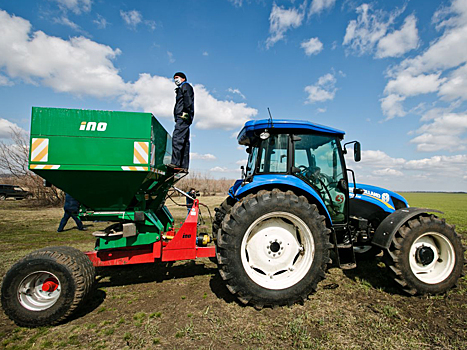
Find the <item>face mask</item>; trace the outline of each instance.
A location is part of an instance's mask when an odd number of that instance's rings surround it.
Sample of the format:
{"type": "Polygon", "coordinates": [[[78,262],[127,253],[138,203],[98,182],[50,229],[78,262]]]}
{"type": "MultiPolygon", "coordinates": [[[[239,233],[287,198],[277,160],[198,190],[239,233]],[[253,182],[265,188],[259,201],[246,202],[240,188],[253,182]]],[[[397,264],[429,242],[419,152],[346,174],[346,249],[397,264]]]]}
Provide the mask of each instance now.
{"type": "Polygon", "coordinates": [[[182,84],[182,82],[181,78],[177,78],[175,79],[174,80],[175,84],[178,86],[182,84]]]}

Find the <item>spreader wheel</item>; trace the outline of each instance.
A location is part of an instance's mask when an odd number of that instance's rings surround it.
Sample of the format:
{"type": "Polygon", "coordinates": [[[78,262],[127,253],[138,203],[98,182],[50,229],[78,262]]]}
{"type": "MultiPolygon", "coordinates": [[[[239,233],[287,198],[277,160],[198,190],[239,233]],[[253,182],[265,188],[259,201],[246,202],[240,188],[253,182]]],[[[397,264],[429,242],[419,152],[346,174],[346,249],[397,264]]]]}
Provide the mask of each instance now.
{"type": "Polygon", "coordinates": [[[1,300],[4,311],[17,325],[27,327],[36,327],[56,324],[68,318],[82,303],[92,289],[95,277],[94,267],[85,254],[78,250],[70,247],[49,247],[31,253],[12,266],[5,276],[2,285],[2,291],[1,300]]]}
{"type": "Polygon", "coordinates": [[[329,239],[330,230],[326,226],[324,216],[320,215],[316,206],[309,203],[305,197],[296,195],[291,191],[283,192],[276,189],[270,191],[263,191],[249,195],[236,204],[223,220],[218,239],[218,264],[221,276],[225,280],[227,287],[244,304],[249,303],[258,308],[265,306],[288,305],[304,301],[317,287],[317,283],[324,279],[326,266],[329,261],[329,250],[331,246],[329,239]]]}
{"type": "Polygon", "coordinates": [[[391,275],[398,284],[402,286],[403,290],[412,295],[419,294],[437,294],[445,292],[455,285],[462,272],[464,261],[464,250],[460,239],[452,226],[432,214],[431,216],[420,216],[410,220],[399,229],[392,240],[390,248],[384,252],[384,263],[389,267],[391,275]]]}

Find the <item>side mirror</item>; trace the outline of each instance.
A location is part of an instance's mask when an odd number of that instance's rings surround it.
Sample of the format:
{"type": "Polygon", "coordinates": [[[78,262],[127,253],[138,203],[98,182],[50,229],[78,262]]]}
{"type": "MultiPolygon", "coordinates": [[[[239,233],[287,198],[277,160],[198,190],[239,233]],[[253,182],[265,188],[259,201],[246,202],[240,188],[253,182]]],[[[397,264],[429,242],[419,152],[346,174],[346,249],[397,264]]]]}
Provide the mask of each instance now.
{"type": "Polygon", "coordinates": [[[361,159],[361,146],[359,142],[355,142],[354,145],[354,158],[355,162],[359,162],[361,159]]]}
{"type": "Polygon", "coordinates": [[[252,150],[251,146],[249,146],[246,148],[246,152],[249,154],[251,154],[252,150]]]}

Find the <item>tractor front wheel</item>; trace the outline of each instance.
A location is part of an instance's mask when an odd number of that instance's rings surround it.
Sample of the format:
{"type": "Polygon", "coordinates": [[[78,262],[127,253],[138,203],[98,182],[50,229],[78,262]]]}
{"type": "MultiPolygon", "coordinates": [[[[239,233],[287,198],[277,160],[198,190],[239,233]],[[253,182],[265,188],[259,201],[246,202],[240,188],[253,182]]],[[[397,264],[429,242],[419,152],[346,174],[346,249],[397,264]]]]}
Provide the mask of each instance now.
{"type": "Polygon", "coordinates": [[[34,327],[54,325],[68,318],[82,303],[91,290],[95,279],[94,267],[88,257],[79,250],[69,247],[51,247],[35,251],[29,254],[12,266],[5,276],[2,285],[2,291],[1,300],[4,311],[17,325],[27,327],[34,327]]]}
{"type": "Polygon", "coordinates": [[[304,301],[317,287],[317,283],[325,278],[325,269],[330,260],[329,255],[330,244],[329,239],[330,230],[326,226],[324,216],[320,215],[316,206],[309,203],[305,197],[296,195],[291,191],[283,192],[276,189],[270,191],[263,191],[249,195],[234,205],[230,213],[225,216],[218,237],[218,262],[220,273],[228,288],[244,305],[249,303],[258,308],[265,306],[288,305],[304,301]]]}
{"type": "Polygon", "coordinates": [[[453,226],[433,215],[431,216],[420,216],[410,220],[397,231],[391,243],[389,250],[385,251],[384,260],[394,280],[402,287],[404,291],[412,295],[419,294],[437,294],[445,292],[454,286],[461,275],[464,263],[464,250],[460,238],[456,233],[453,226]]]}

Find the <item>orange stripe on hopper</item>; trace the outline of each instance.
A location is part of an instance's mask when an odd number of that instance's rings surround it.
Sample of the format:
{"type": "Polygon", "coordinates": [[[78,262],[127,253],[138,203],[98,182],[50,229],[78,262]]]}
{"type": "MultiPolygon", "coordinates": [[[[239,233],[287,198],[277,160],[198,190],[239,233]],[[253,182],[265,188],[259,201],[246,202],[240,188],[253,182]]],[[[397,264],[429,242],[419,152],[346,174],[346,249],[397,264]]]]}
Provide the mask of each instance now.
{"type": "Polygon", "coordinates": [[[33,143],[31,149],[32,147],[32,151],[33,151],[46,139],[35,139],[35,141],[33,143]]]}
{"type": "Polygon", "coordinates": [[[148,144],[145,142],[138,142],[138,143],[143,150],[144,150],[147,155],[148,152],[148,144]]]}
{"type": "Polygon", "coordinates": [[[39,161],[44,158],[44,157],[48,152],[48,146],[46,146],[34,159],[34,160],[38,160],[39,161]]]}
{"type": "Polygon", "coordinates": [[[135,154],[135,156],[141,164],[147,163],[145,159],[135,150],[134,156],[135,154]]]}

